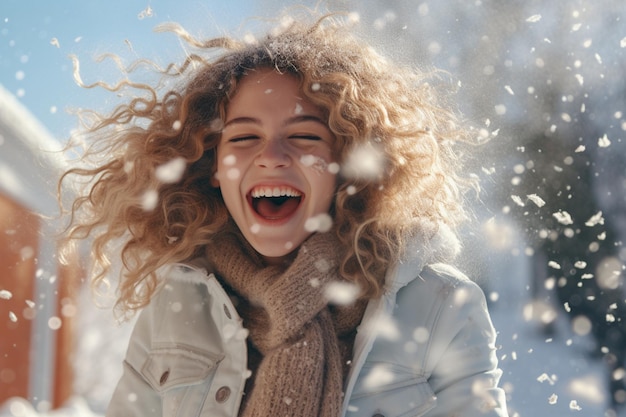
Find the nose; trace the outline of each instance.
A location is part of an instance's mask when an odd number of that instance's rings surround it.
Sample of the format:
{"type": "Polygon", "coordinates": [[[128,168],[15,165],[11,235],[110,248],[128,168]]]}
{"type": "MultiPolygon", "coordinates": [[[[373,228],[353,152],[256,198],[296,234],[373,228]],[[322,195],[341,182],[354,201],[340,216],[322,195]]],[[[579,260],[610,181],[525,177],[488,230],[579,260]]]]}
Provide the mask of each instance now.
{"type": "Polygon", "coordinates": [[[265,142],[256,157],[255,162],[257,166],[265,168],[277,168],[286,167],[291,164],[291,157],[286,149],[286,145],[282,139],[270,139],[265,142]]]}

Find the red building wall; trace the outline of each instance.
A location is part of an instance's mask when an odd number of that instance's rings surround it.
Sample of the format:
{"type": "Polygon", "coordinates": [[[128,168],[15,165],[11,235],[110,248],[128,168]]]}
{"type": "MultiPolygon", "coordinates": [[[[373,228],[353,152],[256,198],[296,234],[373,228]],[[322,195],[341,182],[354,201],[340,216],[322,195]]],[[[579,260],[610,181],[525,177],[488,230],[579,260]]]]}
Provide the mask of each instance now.
{"type": "MultiPolygon", "coordinates": [[[[2,291],[0,298],[0,405],[9,398],[16,396],[30,398],[31,357],[33,320],[37,312],[35,288],[35,280],[42,227],[40,218],[16,202],[0,194],[0,291],[2,291]]],[[[76,289],[80,282],[80,269],[73,263],[68,266],[59,267],[57,275],[58,287],[56,306],[56,317],[61,318],[61,325],[56,332],[54,375],[52,402],[51,406],[55,408],[60,406],[71,396],[73,388],[73,371],[72,364],[74,339],[72,305],[75,299],[76,289]]]]}

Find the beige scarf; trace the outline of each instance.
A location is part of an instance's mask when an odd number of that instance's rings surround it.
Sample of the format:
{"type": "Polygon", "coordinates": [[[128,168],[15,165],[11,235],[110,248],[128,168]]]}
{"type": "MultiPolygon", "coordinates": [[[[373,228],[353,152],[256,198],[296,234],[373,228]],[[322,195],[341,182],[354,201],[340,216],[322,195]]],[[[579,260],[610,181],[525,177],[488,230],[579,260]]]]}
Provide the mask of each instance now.
{"type": "Polygon", "coordinates": [[[338,340],[352,333],[361,320],[365,305],[362,300],[349,307],[330,307],[324,294],[326,284],[341,280],[337,272],[338,256],[343,252],[337,239],[330,233],[316,233],[304,242],[293,262],[288,266],[263,266],[260,257],[239,234],[225,233],[206,253],[220,278],[245,302],[239,311],[249,332],[249,340],[262,356],[255,373],[252,390],[246,394],[245,405],[239,415],[245,417],[336,417],[340,415],[345,364],[338,340]]]}

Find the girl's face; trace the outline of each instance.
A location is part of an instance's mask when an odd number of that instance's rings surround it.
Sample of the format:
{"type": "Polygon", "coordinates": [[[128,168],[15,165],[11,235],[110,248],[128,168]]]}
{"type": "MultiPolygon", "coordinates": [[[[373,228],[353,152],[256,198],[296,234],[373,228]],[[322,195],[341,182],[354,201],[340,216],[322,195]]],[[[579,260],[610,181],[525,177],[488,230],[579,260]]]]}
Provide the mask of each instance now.
{"type": "Polygon", "coordinates": [[[321,111],[301,95],[298,81],[294,76],[267,69],[260,69],[250,73],[241,80],[235,94],[228,104],[223,132],[217,148],[217,163],[216,182],[219,186],[227,208],[247,241],[262,255],[268,264],[279,263],[300,246],[304,240],[314,232],[308,220],[328,213],[333,199],[336,186],[336,178],[331,150],[334,138],[326,123],[321,111]]]}

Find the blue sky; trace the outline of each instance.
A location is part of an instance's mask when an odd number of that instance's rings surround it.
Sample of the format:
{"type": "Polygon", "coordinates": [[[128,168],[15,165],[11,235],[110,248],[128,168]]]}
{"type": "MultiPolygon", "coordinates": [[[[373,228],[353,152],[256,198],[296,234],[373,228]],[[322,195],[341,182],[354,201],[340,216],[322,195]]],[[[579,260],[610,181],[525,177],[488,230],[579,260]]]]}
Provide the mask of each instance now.
{"type": "Polygon", "coordinates": [[[55,138],[64,141],[76,124],[76,119],[66,111],[71,108],[102,106],[103,94],[97,91],[80,89],[72,78],[72,63],[68,55],[75,54],[80,60],[85,82],[93,82],[101,75],[92,60],[98,55],[107,52],[130,54],[129,41],[136,56],[165,60],[169,57],[181,58],[182,51],[174,35],[154,33],[153,29],[159,22],[174,21],[181,23],[190,33],[212,35],[224,30],[234,30],[247,18],[257,14],[258,5],[252,0],[179,0],[175,1],[157,0],[0,0],[0,84],[14,95],[45,125],[55,138]],[[53,45],[53,39],[59,42],[53,45]]]}

